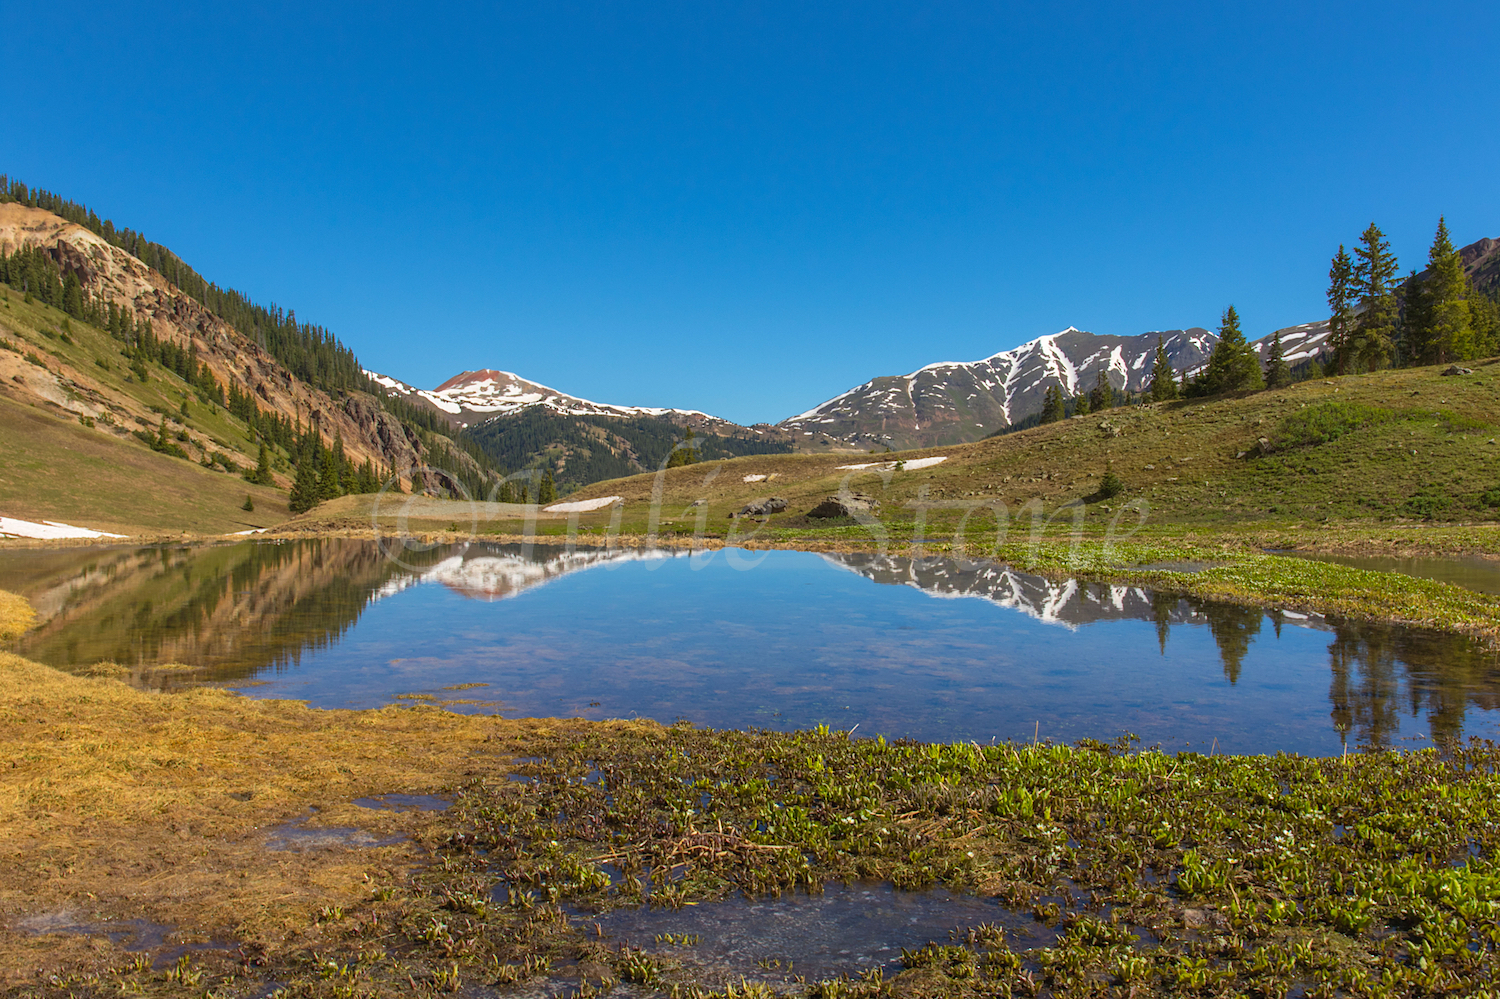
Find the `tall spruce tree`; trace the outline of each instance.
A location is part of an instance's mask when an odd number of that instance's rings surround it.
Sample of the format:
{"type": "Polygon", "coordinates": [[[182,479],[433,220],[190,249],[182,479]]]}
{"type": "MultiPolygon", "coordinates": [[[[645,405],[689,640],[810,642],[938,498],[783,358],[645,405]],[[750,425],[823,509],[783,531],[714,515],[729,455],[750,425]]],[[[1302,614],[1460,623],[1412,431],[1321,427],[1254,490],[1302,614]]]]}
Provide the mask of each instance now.
{"type": "Polygon", "coordinates": [[[1081,391],[1073,398],[1073,415],[1077,416],[1082,415],[1087,415],[1093,409],[1090,393],[1081,391]]]}
{"type": "Polygon", "coordinates": [[[289,497],[289,508],[292,513],[306,512],[314,508],[321,500],[318,477],[318,463],[316,454],[310,445],[305,443],[298,456],[293,485],[289,497]]]}
{"type": "Polygon", "coordinates": [[[1382,231],[1372,222],[1361,235],[1353,270],[1353,284],[1358,297],[1359,312],[1354,321],[1353,360],[1360,370],[1373,370],[1386,366],[1390,360],[1396,332],[1397,308],[1393,287],[1398,264],[1382,231]]]}
{"type": "Polygon", "coordinates": [[[1430,253],[1427,273],[1413,282],[1419,284],[1422,303],[1419,317],[1424,327],[1415,332],[1422,349],[1413,359],[1419,363],[1440,363],[1469,359],[1475,355],[1475,345],[1467,298],[1468,284],[1460,256],[1452,244],[1444,219],[1440,218],[1430,253]]]}
{"type": "Polygon", "coordinates": [[[1061,390],[1055,383],[1045,390],[1043,406],[1040,417],[1040,422],[1044,424],[1061,420],[1065,414],[1065,405],[1061,390]]]}
{"type": "Polygon", "coordinates": [[[1150,397],[1153,402],[1162,402],[1176,399],[1179,393],[1175,374],[1162,338],[1159,334],[1151,376],[1150,397]]]}
{"type": "Polygon", "coordinates": [[[1327,298],[1330,314],[1329,324],[1330,330],[1328,341],[1337,370],[1346,374],[1354,357],[1354,317],[1352,308],[1354,295],[1354,265],[1343,244],[1340,244],[1338,251],[1331,262],[1327,298]]]}
{"type": "Polygon", "coordinates": [[[262,440],[259,446],[256,468],[251,479],[253,483],[264,485],[271,485],[274,481],[271,468],[269,452],[266,443],[262,440]]]}
{"type": "Polygon", "coordinates": [[[1500,303],[1477,291],[1470,285],[1467,298],[1475,347],[1475,357],[1487,357],[1500,353],[1500,303]]]}
{"type": "Polygon", "coordinates": [[[1095,384],[1089,394],[1090,410],[1096,412],[1113,407],[1113,388],[1108,378],[1106,369],[1097,373],[1095,384]]]}
{"type": "Polygon", "coordinates": [[[1202,395],[1216,395],[1231,392],[1261,389],[1263,382],[1258,357],[1244,337],[1236,309],[1230,304],[1223,313],[1219,336],[1206,365],[1195,386],[1202,395]]]}
{"type": "Polygon", "coordinates": [[[1290,369],[1285,358],[1285,353],[1279,330],[1273,338],[1266,367],[1265,378],[1266,387],[1272,389],[1278,389],[1287,387],[1293,382],[1290,369]]]}

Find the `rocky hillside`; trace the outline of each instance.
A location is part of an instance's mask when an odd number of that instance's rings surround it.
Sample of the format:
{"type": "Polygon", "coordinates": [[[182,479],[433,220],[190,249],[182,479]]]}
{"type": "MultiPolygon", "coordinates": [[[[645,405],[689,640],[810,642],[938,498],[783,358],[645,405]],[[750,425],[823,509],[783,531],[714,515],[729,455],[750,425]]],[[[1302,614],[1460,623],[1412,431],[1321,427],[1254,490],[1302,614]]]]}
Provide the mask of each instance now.
{"type": "MultiPolygon", "coordinates": [[[[379,468],[406,471],[405,484],[440,490],[446,480],[428,464],[461,467],[476,477],[482,470],[462,449],[392,413],[383,397],[356,389],[334,393],[317,388],[290,372],[271,352],[134,256],[89,229],[41,209],[12,202],[0,204],[0,254],[39,252],[92,308],[113,310],[134,328],[149,324],[155,341],[170,344],[205,367],[225,390],[247,393],[258,409],[318,430],[330,444],[337,438],[356,463],[369,459],[379,468]]],[[[155,428],[167,410],[178,410],[178,397],[190,394],[188,381],[158,368],[150,392],[129,372],[129,361],[102,329],[66,337],[69,347],[88,341],[90,349],[64,349],[59,339],[61,319],[14,310],[0,313],[0,335],[14,336],[17,350],[0,355],[0,392],[22,403],[34,404],[89,421],[98,432],[139,447],[129,431],[141,427],[155,428]],[[22,359],[29,352],[38,364],[22,359]]],[[[218,453],[237,465],[254,465],[259,443],[243,428],[184,426],[180,443],[190,456],[201,460],[218,453]]],[[[292,466],[284,453],[273,464],[279,483],[287,484],[292,466]]]]}

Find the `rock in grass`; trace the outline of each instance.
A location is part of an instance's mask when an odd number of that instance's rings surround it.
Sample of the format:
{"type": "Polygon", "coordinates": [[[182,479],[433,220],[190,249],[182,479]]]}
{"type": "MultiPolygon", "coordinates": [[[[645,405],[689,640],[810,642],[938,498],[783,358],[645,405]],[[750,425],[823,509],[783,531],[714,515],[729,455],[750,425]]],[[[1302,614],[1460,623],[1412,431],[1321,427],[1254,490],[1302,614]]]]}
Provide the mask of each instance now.
{"type": "Polygon", "coordinates": [[[1440,373],[1444,376],[1460,376],[1473,374],[1473,370],[1455,364],[1450,366],[1440,373]]]}
{"type": "Polygon", "coordinates": [[[807,513],[807,517],[823,519],[842,517],[853,517],[857,514],[871,512],[880,505],[873,497],[858,492],[840,495],[830,495],[807,513]]]}
{"type": "Polygon", "coordinates": [[[771,497],[754,501],[744,506],[740,512],[740,516],[766,516],[784,511],[787,507],[787,502],[784,498],[776,497],[771,497]]]}

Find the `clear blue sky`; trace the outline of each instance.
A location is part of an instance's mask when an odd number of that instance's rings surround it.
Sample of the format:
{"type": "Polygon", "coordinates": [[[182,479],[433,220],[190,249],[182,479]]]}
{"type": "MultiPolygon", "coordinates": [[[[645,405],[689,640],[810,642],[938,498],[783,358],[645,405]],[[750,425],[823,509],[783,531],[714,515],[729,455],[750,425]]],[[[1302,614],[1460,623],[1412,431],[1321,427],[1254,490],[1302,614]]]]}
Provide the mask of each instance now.
{"type": "Polygon", "coordinates": [[[1373,219],[1387,231],[1404,269],[1422,264],[1439,213],[1461,243],[1500,234],[1500,116],[1496,86],[1500,4],[1092,4],[636,3],[389,6],[32,5],[0,35],[5,93],[0,170],[78,200],[174,249],[207,276],[331,327],[370,367],[428,388],[464,368],[497,366],[599,401],[698,408],[744,422],[782,419],[865,380],[938,360],[973,360],[1067,326],[1115,334],[1216,323],[1225,303],[1236,303],[1251,335],[1321,317],[1329,256],[1373,219]]]}

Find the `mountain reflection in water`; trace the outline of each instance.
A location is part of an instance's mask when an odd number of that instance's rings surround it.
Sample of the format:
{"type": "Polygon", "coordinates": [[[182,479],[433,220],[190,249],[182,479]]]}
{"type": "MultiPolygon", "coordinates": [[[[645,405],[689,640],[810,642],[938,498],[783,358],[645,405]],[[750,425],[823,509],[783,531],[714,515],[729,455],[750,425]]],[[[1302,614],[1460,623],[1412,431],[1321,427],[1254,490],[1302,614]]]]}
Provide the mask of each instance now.
{"type": "Polygon", "coordinates": [[[701,724],[786,728],[817,724],[933,739],[1030,736],[1034,727],[1057,738],[1114,738],[1127,729],[1167,743],[1213,737],[1226,749],[1331,752],[1344,744],[1387,746],[1418,736],[1493,735],[1500,680],[1495,653],[1460,636],[1280,613],[1116,585],[1048,580],[994,564],[856,554],[643,552],[477,543],[384,553],[373,541],[312,540],[191,547],[107,548],[11,551],[0,555],[0,587],[25,594],[39,610],[40,625],[16,644],[21,654],[71,670],[108,660],[130,668],[134,683],[155,689],[214,681],[272,696],[305,697],[320,706],[366,705],[463,682],[488,682],[506,713],[689,719],[701,724]],[[192,663],[194,673],[159,670],[166,663],[192,663]],[[901,597],[898,586],[926,595],[901,597]]]}

